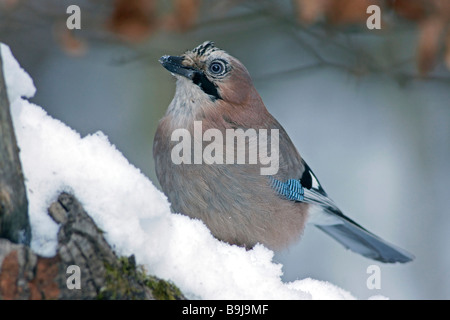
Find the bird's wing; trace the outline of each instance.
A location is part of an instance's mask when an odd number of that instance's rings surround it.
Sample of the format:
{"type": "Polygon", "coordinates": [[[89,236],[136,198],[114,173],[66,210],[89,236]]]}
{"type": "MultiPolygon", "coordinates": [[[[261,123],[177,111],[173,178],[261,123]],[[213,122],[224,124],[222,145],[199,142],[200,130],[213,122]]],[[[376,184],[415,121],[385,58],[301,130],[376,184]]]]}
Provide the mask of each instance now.
{"type": "Polygon", "coordinates": [[[392,263],[397,262],[404,263],[413,260],[414,256],[408,252],[384,240],[370,232],[343,214],[331,199],[327,195],[309,166],[304,161],[305,170],[302,176],[299,180],[290,179],[284,183],[272,178],[272,187],[283,197],[289,200],[305,202],[311,204],[310,217],[309,222],[332,237],[347,248],[368,258],[387,263],[392,263]]]}

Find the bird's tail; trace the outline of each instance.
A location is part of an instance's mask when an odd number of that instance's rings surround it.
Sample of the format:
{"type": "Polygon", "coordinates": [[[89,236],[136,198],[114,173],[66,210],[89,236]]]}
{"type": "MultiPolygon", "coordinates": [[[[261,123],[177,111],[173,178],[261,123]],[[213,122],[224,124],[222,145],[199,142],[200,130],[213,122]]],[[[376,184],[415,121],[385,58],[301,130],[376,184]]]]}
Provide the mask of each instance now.
{"type": "Polygon", "coordinates": [[[304,201],[313,205],[323,210],[321,219],[312,219],[312,223],[317,227],[332,237],[347,248],[368,258],[387,263],[405,263],[413,260],[414,256],[410,253],[382,239],[364,228],[344,215],[328,197],[312,189],[305,189],[304,201]]]}

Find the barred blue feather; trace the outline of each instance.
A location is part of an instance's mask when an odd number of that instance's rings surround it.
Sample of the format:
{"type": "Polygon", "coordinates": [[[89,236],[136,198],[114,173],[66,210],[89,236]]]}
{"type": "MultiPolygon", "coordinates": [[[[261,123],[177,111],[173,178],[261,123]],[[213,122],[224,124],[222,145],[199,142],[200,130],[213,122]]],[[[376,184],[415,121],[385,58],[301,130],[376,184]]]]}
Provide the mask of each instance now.
{"type": "Polygon", "coordinates": [[[282,182],[278,180],[271,177],[271,185],[275,190],[278,194],[284,197],[289,200],[294,201],[303,201],[304,199],[304,189],[299,180],[293,179],[289,179],[285,182],[282,182]]]}

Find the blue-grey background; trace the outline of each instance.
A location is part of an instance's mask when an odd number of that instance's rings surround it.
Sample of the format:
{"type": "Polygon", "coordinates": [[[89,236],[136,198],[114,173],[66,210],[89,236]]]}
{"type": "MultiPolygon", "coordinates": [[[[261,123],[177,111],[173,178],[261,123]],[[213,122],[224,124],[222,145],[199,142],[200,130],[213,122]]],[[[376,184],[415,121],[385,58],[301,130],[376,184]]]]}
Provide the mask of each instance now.
{"type": "Polygon", "coordinates": [[[275,256],[275,260],[282,263],[286,281],[309,277],[333,283],[364,299],[374,295],[383,295],[393,299],[450,299],[450,196],[448,184],[450,180],[450,73],[440,64],[428,78],[418,78],[415,66],[417,31],[413,24],[386,32],[362,30],[331,30],[318,26],[305,28],[286,18],[254,13],[247,6],[238,7],[224,15],[216,10],[216,16],[200,18],[198,26],[187,32],[179,33],[159,31],[143,44],[131,46],[112,41],[91,41],[85,55],[75,58],[63,52],[51,36],[51,26],[44,24],[1,33],[1,41],[7,43],[22,66],[31,74],[38,91],[32,101],[44,107],[51,116],[61,120],[83,135],[102,130],[122,153],[157,185],[152,158],[152,142],[158,120],[162,117],[174,94],[175,80],[157,62],[162,54],[179,54],[206,40],[212,40],[244,63],[252,75],[255,85],[269,110],[287,130],[298,149],[314,171],[328,193],[347,215],[374,233],[414,253],[417,260],[405,265],[386,265],[369,260],[346,250],[325,234],[311,226],[305,230],[302,240],[275,256]],[[381,269],[381,290],[369,290],[366,285],[368,265],[377,264],[381,269]]]}

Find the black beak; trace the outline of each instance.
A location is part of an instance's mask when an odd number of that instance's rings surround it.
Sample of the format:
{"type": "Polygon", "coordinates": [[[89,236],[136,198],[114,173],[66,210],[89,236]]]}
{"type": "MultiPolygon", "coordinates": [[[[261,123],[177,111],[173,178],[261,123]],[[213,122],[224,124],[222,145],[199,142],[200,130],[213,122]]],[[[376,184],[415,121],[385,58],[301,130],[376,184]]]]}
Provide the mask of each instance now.
{"type": "Polygon", "coordinates": [[[195,69],[191,67],[184,66],[182,63],[185,57],[181,56],[171,56],[165,55],[160,58],[159,61],[162,65],[165,68],[173,74],[180,75],[192,80],[192,82],[200,87],[204,92],[210,96],[212,100],[222,99],[219,93],[215,84],[208,79],[202,71],[195,69]]]}
{"type": "Polygon", "coordinates": [[[192,80],[193,80],[195,76],[198,71],[190,67],[183,66],[182,63],[184,59],[182,56],[173,56],[163,55],[159,60],[159,61],[162,65],[162,66],[172,73],[180,75],[192,80]]]}

